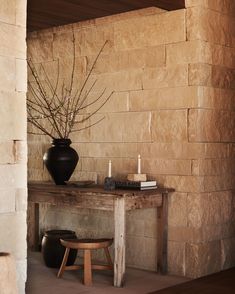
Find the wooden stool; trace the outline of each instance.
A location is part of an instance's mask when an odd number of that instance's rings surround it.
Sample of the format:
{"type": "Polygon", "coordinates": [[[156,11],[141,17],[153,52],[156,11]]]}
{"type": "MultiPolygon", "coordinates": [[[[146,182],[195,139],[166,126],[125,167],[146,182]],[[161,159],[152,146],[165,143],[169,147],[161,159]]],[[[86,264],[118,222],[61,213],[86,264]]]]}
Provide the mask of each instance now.
{"type": "Polygon", "coordinates": [[[62,245],[66,247],[66,250],[59,271],[57,275],[58,278],[62,277],[65,270],[75,270],[79,269],[84,268],[84,283],[87,287],[92,285],[92,269],[103,270],[113,270],[113,265],[108,248],[113,243],[113,239],[80,239],[66,240],[60,239],[62,245]],[[66,266],[67,261],[70,249],[84,249],[84,265],[74,265],[66,266]],[[98,249],[102,248],[104,249],[108,264],[104,265],[97,265],[91,264],[91,250],[98,249]]]}

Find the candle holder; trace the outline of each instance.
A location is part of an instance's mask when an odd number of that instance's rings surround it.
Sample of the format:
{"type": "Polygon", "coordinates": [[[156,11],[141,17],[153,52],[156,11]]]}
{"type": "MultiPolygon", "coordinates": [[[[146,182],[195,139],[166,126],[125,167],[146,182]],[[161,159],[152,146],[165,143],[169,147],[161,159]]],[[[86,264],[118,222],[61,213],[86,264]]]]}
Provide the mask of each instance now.
{"type": "Polygon", "coordinates": [[[114,190],[115,188],[115,181],[113,177],[106,177],[104,181],[104,190],[114,190]]]}

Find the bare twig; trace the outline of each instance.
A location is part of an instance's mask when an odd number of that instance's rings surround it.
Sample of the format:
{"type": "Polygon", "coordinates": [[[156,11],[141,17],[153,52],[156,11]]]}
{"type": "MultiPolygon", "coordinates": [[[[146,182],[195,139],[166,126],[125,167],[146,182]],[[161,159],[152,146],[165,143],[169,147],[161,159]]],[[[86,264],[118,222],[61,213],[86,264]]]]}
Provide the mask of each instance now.
{"type": "Polygon", "coordinates": [[[96,84],[97,80],[93,81],[89,87],[87,87],[89,81],[98,59],[107,43],[107,40],[102,46],[94,60],[84,80],[79,88],[75,86],[75,71],[76,67],[75,44],[75,38],[73,32],[73,57],[71,67],[71,75],[67,89],[64,79],[61,83],[59,60],[58,63],[55,83],[52,82],[46,71],[44,66],[41,63],[41,71],[39,76],[39,74],[34,64],[29,59],[28,65],[34,79],[34,83],[29,81],[29,93],[31,93],[31,97],[27,99],[28,122],[40,131],[39,132],[29,131],[30,134],[39,135],[47,135],[53,138],[68,138],[71,133],[83,130],[91,127],[97,124],[104,119],[104,117],[88,125],[77,128],[78,124],[81,125],[87,121],[101,109],[105,105],[112,95],[113,92],[103,99],[102,99],[105,95],[106,89],[102,90],[98,95],[98,97],[92,99],[92,101],[87,101],[96,84]],[[94,106],[94,110],[84,115],[82,112],[91,105],[94,106]],[[83,117],[79,121],[78,117],[83,114],[83,117]],[[44,75],[41,81],[40,75],[44,75]]]}

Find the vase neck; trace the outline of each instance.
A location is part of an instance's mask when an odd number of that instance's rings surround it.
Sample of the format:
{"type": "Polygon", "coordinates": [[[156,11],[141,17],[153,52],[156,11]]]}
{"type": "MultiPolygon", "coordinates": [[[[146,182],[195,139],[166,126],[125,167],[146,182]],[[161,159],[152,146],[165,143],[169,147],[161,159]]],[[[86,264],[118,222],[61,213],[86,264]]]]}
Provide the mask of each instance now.
{"type": "Polygon", "coordinates": [[[57,146],[68,146],[72,143],[70,139],[65,139],[61,138],[63,139],[59,138],[61,139],[53,139],[52,144],[52,145],[57,146]]]}

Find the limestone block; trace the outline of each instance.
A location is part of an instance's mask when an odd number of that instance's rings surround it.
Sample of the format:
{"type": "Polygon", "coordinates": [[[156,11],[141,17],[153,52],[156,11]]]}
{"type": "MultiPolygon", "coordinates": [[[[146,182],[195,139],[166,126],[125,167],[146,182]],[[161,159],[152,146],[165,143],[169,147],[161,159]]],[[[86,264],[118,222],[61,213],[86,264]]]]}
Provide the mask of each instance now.
{"type": "Polygon", "coordinates": [[[129,109],[129,92],[113,92],[109,99],[108,98],[110,94],[110,91],[106,91],[106,93],[105,93],[101,96],[102,92],[92,92],[87,99],[88,100],[88,104],[90,104],[87,108],[87,112],[90,113],[94,112],[94,111],[98,110],[98,113],[104,113],[121,112],[128,111],[129,109]],[[92,102],[96,101],[100,96],[99,102],[98,100],[97,102],[92,104],[92,102]],[[100,109],[100,107],[107,99],[107,101],[100,109]]]}
{"type": "Polygon", "coordinates": [[[231,163],[231,159],[228,159],[224,158],[222,159],[208,159],[192,160],[192,174],[195,175],[217,175],[231,173],[232,168],[231,163]]]}
{"type": "Polygon", "coordinates": [[[0,247],[0,251],[5,252],[7,251],[13,253],[16,259],[26,259],[26,251],[27,247],[26,240],[26,213],[24,212],[20,212],[18,213],[12,213],[0,214],[0,236],[1,242],[0,247]]]}
{"type": "Polygon", "coordinates": [[[192,143],[194,141],[203,142],[220,142],[218,141],[227,142],[235,137],[234,131],[234,124],[235,124],[233,112],[224,111],[220,111],[206,110],[200,109],[196,110],[190,109],[189,112],[189,139],[192,143]]]}
{"type": "Polygon", "coordinates": [[[184,276],[185,274],[185,243],[181,242],[168,241],[168,269],[169,273],[177,275],[181,275],[184,276]]]}
{"type": "Polygon", "coordinates": [[[25,59],[26,57],[26,29],[22,27],[15,26],[3,23],[0,23],[0,37],[2,41],[1,44],[0,51],[0,55],[25,59]]]}
{"type": "Polygon", "coordinates": [[[117,142],[117,141],[124,142],[133,142],[150,141],[151,139],[150,125],[151,119],[150,113],[146,112],[141,113],[115,113],[109,114],[111,115],[106,114],[105,118],[106,119],[99,124],[94,126],[90,129],[91,137],[91,141],[94,142],[98,141],[101,142],[108,142],[112,141],[117,142]]]}
{"type": "Polygon", "coordinates": [[[106,25],[100,24],[102,25],[92,26],[88,26],[83,28],[79,30],[75,30],[75,35],[76,53],[82,56],[93,55],[97,55],[98,53],[105,43],[107,40],[107,42],[102,52],[106,54],[112,52],[113,48],[114,36],[114,29],[112,24],[104,24],[106,25]]]}
{"type": "Polygon", "coordinates": [[[171,159],[192,159],[196,158],[200,159],[213,158],[227,158],[230,153],[230,147],[228,143],[179,143],[181,142],[176,143],[172,142],[173,143],[138,143],[138,149],[140,154],[144,157],[148,158],[171,159]]]}
{"type": "Polygon", "coordinates": [[[152,137],[153,141],[158,142],[164,142],[183,141],[187,141],[187,110],[159,110],[161,111],[157,111],[153,112],[152,119],[152,123],[151,127],[152,131],[152,137]]]}
{"type": "Polygon", "coordinates": [[[27,163],[27,143],[28,142],[24,141],[15,140],[14,143],[14,162],[18,163],[23,162],[27,163]]]}
{"type": "Polygon", "coordinates": [[[233,179],[233,175],[231,174],[223,174],[219,176],[204,176],[203,184],[205,192],[216,191],[226,190],[233,189],[234,180],[233,179]]]}
{"type": "MultiPolygon", "coordinates": [[[[26,129],[27,125],[26,116],[26,104],[25,93],[4,92],[0,92],[0,99],[1,109],[0,111],[1,115],[2,127],[0,131],[0,137],[4,140],[26,140],[26,129]],[[11,114],[9,117],[9,112],[11,114]]],[[[1,78],[0,81],[1,84],[1,78]]],[[[1,64],[1,59],[0,62],[1,64]]]]}
{"type": "Polygon", "coordinates": [[[178,66],[170,67],[158,67],[154,69],[145,69],[143,72],[143,88],[145,89],[166,88],[180,87],[187,86],[188,84],[188,66],[186,65],[176,65],[178,66]]]}
{"type": "Polygon", "coordinates": [[[156,256],[157,240],[152,238],[143,238],[131,236],[128,236],[126,241],[126,260],[127,266],[135,267],[143,269],[155,270],[156,268],[156,256]]]}
{"type": "Polygon", "coordinates": [[[27,64],[26,60],[16,59],[16,88],[15,86],[16,91],[21,92],[27,92],[27,64]]]}
{"type": "Polygon", "coordinates": [[[203,177],[189,176],[181,176],[171,175],[169,176],[167,175],[163,177],[158,176],[158,181],[166,187],[170,187],[174,188],[177,192],[189,193],[190,192],[203,192],[204,190],[203,181],[203,177]]]}
{"type": "Polygon", "coordinates": [[[16,266],[17,284],[19,292],[20,293],[25,293],[25,284],[27,276],[27,261],[26,259],[22,259],[20,260],[16,260],[16,266]]]}
{"type": "Polygon", "coordinates": [[[235,64],[235,57],[234,48],[230,47],[223,46],[215,44],[209,44],[207,43],[208,50],[211,57],[211,61],[213,65],[218,65],[223,66],[227,68],[234,68],[235,64]]]}
{"type": "Polygon", "coordinates": [[[37,32],[31,33],[27,36],[27,40],[28,58],[35,62],[40,63],[38,62],[52,61],[53,59],[53,34],[50,30],[44,33],[42,32],[37,32]]]}
{"type": "Polygon", "coordinates": [[[171,66],[176,64],[189,63],[211,63],[212,57],[212,52],[208,49],[210,49],[206,42],[203,42],[199,40],[191,40],[189,41],[172,44],[167,44],[166,47],[166,57],[167,55],[166,64],[167,66],[171,66]]]}
{"type": "Polygon", "coordinates": [[[172,193],[169,198],[169,202],[168,206],[169,212],[168,210],[169,216],[169,220],[168,222],[169,226],[179,227],[184,226],[186,227],[187,225],[187,204],[188,194],[186,193],[172,193]]]}
{"type": "Polygon", "coordinates": [[[17,0],[16,3],[16,25],[17,25],[21,26],[26,27],[26,19],[27,15],[26,17],[27,11],[27,1],[25,0],[17,0]]]}
{"type": "Polygon", "coordinates": [[[4,189],[9,188],[14,188],[15,179],[14,178],[14,165],[6,164],[1,164],[0,167],[0,187],[4,189]]]}
{"type": "Polygon", "coordinates": [[[185,3],[186,7],[203,6],[201,7],[209,8],[209,9],[217,11],[221,13],[229,14],[234,15],[235,9],[235,4],[233,0],[223,0],[225,1],[217,0],[186,0],[185,3]]]}
{"type": "Polygon", "coordinates": [[[1,293],[3,294],[18,293],[17,285],[16,280],[16,268],[15,259],[13,255],[8,252],[0,252],[0,283],[1,293]]]}
{"type": "Polygon", "coordinates": [[[13,169],[14,175],[14,186],[18,188],[26,188],[27,182],[27,164],[25,163],[14,164],[14,171],[13,169]]]}
{"type": "Polygon", "coordinates": [[[2,91],[14,91],[15,89],[15,62],[14,58],[0,56],[0,69],[1,67],[0,76],[0,87],[2,91]]]}
{"type": "MultiPolygon", "coordinates": [[[[127,70],[141,68],[152,68],[165,65],[165,46],[162,45],[158,46],[154,46],[145,48],[113,52],[109,54],[101,54],[96,63],[93,72],[97,73],[114,72],[123,70],[127,70]]],[[[88,56],[88,67],[91,68],[95,58],[94,56],[88,56]]]]}
{"type": "Polygon", "coordinates": [[[75,41],[75,36],[73,36],[73,32],[72,30],[60,31],[58,30],[53,36],[53,57],[54,59],[70,57],[74,55],[73,39],[73,37],[75,41]]]}
{"type": "Polygon", "coordinates": [[[15,12],[16,8],[16,0],[12,0],[14,1],[1,1],[0,12],[0,21],[3,22],[10,24],[15,24],[16,18],[15,12]]]}
{"type": "Polygon", "coordinates": [[[0,191],[0,213],[8,213],[15,212],[15,189],[13,188],[1,188],[0,191]]]}
{"type": "Polygon", "coordinates": [[[188,226],[193,227],[199,227],[203,225],[215,225],[228,222],[231,218],[232,212],[232,197],[231,192],[228,191],[222,192],[203,193],[195,194],[190,194],[188,198],[188,226]],[[223,199],[223,201],[220,200],[223,199]]]}
{"type": "Polygon", "coordinates": [[[94,80],[97,79],[97,81],[95,87],[93,91],[97,91],[97,89],[102,90],[106,89],[107,93],[109,91],[117,91],[115,92],[121,91],[138,90],[142,89],[142,77],[143,73],[142,69],[136,69],[138,70],[121,71],[108,74],[103,74],[96,76],[94,74],[94,80]]]}
{"type": "Polygon", "coordinates": [[[170,12],[159,14],[151,15],[123,21],[118,22],[114,24],[114,42],[116,50],[123,50],[127,49],[140,48],[150,46],[155,46],[160,44],[164,44],[178,42],[185,40],[185,10],[179,10],[177,11],[170,12]]]}
{"type": "Polygon", "coordinates": [[[13,141],[2,141],[4,142],[0,142],[0,164],[11,164],[15,162],[15,160],[13,150],[14,150],[13,146],[13,141]]]}
{"type": "Polygon", "coordinates": [[[172,175],[191,175],[191,160],[186,160],[180,159],[182,160],[166,159],[156,159],[149,157],[148,159],[142,158],[142,169],[147,173],[161,174],[172,175]]]}
{"type": "Polygon", "coordinates": [[[212,68],[210,65],[206,64],[189,64],[189,85],[207,86],[211,86],[212,80],[212,68]]]}
{"type": "Polygon", "coordinates": [[[187,40],[193,40],[198,39],[218,44],[225,45],[230,47],[234,45],[233,29],[234,25],[234,18],[221,14],[221,13],[200,7],[193,7],[187,9],[187,17],[186,15],[187,23],[187,40]]]}
{"type": "Polygon", "coordinates": [[[190,87],[175,87],[155,89],[134,91],[130,91],[130,110],[133,111],[153,110],[162,109],[180,109],[193,108],[197,108],[199,101],[199,88],[194,86],[190,87]]]}
{"type": "Polygon", "coordinates": [[[224,67],[218,66],[214,66],[212,67],[211,82],[212,86],[215,87],[223,88],[228,89],[235,89],[235,70],[233,69],[229,69],[224,67]]]}
{"type": "Polygon", "coordinates": [[[104,157],[108,159],[108,158],[115,157],[129,157],[136,158],[138,154],[137,149],[137,143],[111,143],[107,142],[101,143],[96,142],[94,143],[80,143],[76,144],[75,142],[74,146],[78,151],[79,155],[83,156],[84,157],[104,157]]]}
{"type": "Polygon", "coordinates": [[[28,194],[27,193],[27,189],[25,188],[19,188],[21,189],[16,189],[15,202],[15,207],[16,211],[26,211],[27,209],[27,198],[28,194]]]}
{"type": "Polygon", "coordinates": [[[198,244],[194,244],[192,243],[190,244],[186,243],[186,248],[185,269],[185,273],[187,277],[196,278],[216,272],[221,271],[221,248],[220,241],[216,241],[212,242],[198,244]]]}
{"type": "Polygon", "coordinates": [[[127,221],[127,227],[126,225],[127,230],[126,231],[127,235],[132,236],[144,236],[145,222],[144,218],[139,218],[138,215],[138,211],[134,211],[127,214],[127,218],[126,223],[127,221]]]}
{"type": "Polygon", "coordinates": [[[168,229],[168,239],[169,241],[180,242],[185,242],[183,243],[190,242],[199,242],[202,240],[201,235],[201,228],[196,228],[181,226],[169,226],[168,229]]]}
{"type": "Polygon", "coordinates": [[[233,90],[227,89],[216,88],[208,87],[199,87],[198,90],[198,96],[199,94],[198,100],[198,104],[199,108],[221,109],[228,110],[234,110],[234,95],[233,90]]]}
{"type": "Polygon", "coordinates": [[[225,239],[221,241],[222,260],[222,268],[223,270],[226,269],[233,267],[234,267],[235,263],[235,254],[234,250],[235,242],[235,238],[231,238],[229,239],[225,239]]]}

